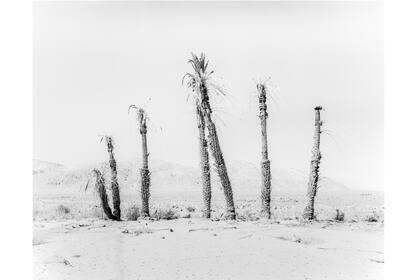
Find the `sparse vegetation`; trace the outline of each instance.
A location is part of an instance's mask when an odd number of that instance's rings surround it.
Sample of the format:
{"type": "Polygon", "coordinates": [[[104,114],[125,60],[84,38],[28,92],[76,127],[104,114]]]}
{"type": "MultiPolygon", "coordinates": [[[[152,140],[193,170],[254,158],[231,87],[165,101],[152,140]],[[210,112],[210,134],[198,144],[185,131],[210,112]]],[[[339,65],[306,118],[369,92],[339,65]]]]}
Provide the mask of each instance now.
{"type": "Polygon", "coordinates": [[[126,211],[125,216],[128,221],[135,221],[141,216],[141,212],[138,206],[134,205],[131,205],[126,211]]]}
{"type": "Polygon", "coordinates": [[[171,209],[158,209],[152,214],[151,218],[158,220],[169,220],[178,219],[178,215],[171,209]]]}

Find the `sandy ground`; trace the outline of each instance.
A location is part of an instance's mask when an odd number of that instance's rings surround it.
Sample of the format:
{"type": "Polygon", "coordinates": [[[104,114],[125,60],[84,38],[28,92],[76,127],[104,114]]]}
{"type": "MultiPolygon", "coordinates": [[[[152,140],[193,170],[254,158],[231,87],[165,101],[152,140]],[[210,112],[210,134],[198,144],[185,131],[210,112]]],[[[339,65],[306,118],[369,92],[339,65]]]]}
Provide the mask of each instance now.
{"type": "Polygon", "coordinates": [[[279,221],[248,221],[244,222],[210,221],[197,218],[153,221],[133,221],[115,222],[94,218],[88,219],[34,222],[34,241],[33,245],[34,267],[34,279],[203,279],[373,279],[383,279],[384,270],[383,223],[352,222],[332,222],[324,221],[306,224],[297,220],[279,221]]]}

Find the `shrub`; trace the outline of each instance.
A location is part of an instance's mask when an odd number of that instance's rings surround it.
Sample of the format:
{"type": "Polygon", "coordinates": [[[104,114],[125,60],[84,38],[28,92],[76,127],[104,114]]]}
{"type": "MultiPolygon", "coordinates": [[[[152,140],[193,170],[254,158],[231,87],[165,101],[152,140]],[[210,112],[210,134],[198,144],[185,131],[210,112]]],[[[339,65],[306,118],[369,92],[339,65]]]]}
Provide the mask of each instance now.
{"type": "Polygon", "coordinates": [[[196,210],[195,207],[191,206],[187,206],[189,207],[186,207],[186,210],[189,212],[194,212],[196,210]]]}
{"type": "Polygon", "coordinates": [[[61,215],[66,215],[70,213],[70,208],[61,204],[56,208],[56,212],[61,215]]]}
{"type": "Polygon", "coordinates": [[[130,221],[135,221],[141,216],[141,212],[139,208],[135,205],[132,205],[132,206],[128,208],[125,215],[127,220],[130,221]]]}
{"type": "Polygon", "coordinates": [[[153,213],[152,218],[159,220],[163,219],[164,220],[168,220],[177,219],[178,217],[175,212],[171,209],[158,209],[153,213]]]}
{"type": "Polygon", "coordinates": [[[256,221],[260,219],[257,214],[252,211],[247,209],[241,213],[239,213],[237,219],[243,221],[256,221]]]}
{"type": "Polygon", "coordinates": [[[345,216],[343,211],[342,211],[338,209],[336,209],[336,213],[335,220],[338,221],[344,221],[344,216],[345,216]]]}
{"type": "Polygon", "coordinates": [[[378,222],[379,218],[379,216],[375,213],[373,213],[369,215],[365,218],[365,221],[370,222],[378,222]]]}

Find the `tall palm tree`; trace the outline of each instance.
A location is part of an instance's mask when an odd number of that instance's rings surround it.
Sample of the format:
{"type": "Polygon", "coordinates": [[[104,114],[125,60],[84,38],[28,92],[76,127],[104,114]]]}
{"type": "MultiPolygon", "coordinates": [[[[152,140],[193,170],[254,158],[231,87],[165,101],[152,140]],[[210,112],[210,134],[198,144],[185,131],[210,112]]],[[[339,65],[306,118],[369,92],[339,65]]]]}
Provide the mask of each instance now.
{"type": "Polygon", "coordinates": [[[312,220],[315,218],[314,211],[314,205],[315,199],[319,186],[318,187],[319,173],[319,167],[321,159],[320,146],[320,139],[322,122],[320,118],[320,112],[323,108],[320,106],[318,106],[314,108],[315,110],[315,127],[314,142],[314,146],[312,152],[312,156],[310,168],[310,172],[308,185],[307,196],[307,204],[304,210],[303,218],[307,220],[312,220]]]}
{"type": "Polygon", "coordinates": [[[199,134],[199,142],[200,162],[202,182],[202,186],[203,202],[204,205],[203,210],[203,218],[211,218],[211,186],[210,169],[208,149],[205,130],[205,123],[204,116],[199,103],[197,101],[196,107],[196,111],[197,119],[199,134]]]}
{"type": "Polygon", "coordinates": [[[150,174],[148,166],[148,157],[149,155],[147,145],[147,121],[148,117],[144,109],[141,108],[134,105],[129,105],[129,112],[131,109],[135,110],[138,122],[139,122],[139,130],[142,140],[143,165],[140,170],[141,178],[141,198],[142,202],[141,211],[141,216],[146,217],[150,216],[149,204],[150,190],[150,174]]]}
{"type": "Polygon", "coordinates": [[[205,55],[202,53],[200,57],[192,54],[192,59],[188,60],[194,71],[193,73],[188,73],[183,77],[187,79],[187,86],[191,88],[198,103],[200,108],[199,109],[203,114],[206,127],[208,131],[208,138],[212,155],[215,161],[216,169],[222,184],[226,202],[226,219],[235,219],[236,215],[234,205],[232,188],[218,138],[216,127],[212,119],[212,111],[209,99],[209,89],[211,89],[217,93],[224,93],[217,87],[214,84],[209,82],[213,71],[209,72],[207,70],[208,64],[208,60],[205,59],[205,55]]]}
{"type": "Polygon", "coordinates": [[[261,212],[262,217],[270,219],[271,215],[270,207],[271,199],[271,182],[270,161],[268,158],[267,135],[267,127],[266,123],[268,115],[266,102],[267,98],[266,91],[266,87],[264,83],[257,84],[257,88],[259,95],[259,114],[261,125],[262,152],[262,159],[261,163],[262,177],[261,202],[262,203],[261,212]]]}
{"type": "MultiPolygon", "coordinates": [[[[114,216],[108,203],[108,198],[105,187],[105,181],[103,176],[101,172],[97,169],[93,169],[92,172],[96,179],[95,188],[98,193],[101,203],[102,208],[105,214],[108,218],[108,219],[115,220],[120,220],[118,217],[114,216]]],[[[89,181],[86,187],[87,188],[89,181]]]]}
{"type": "Polygon", "coordinates": [[[121,218],[120,201],[120,197],[118,180],[117,175],[117,168],[116,161],[114,155],[114,143],[113,138],[107,135],[103,135],[101,139],[106,141],[108,153],[109,155],[109,162],[111,173],[111,188],[112,192],[113,208],[113,215],[119,219],[121,218]]]}

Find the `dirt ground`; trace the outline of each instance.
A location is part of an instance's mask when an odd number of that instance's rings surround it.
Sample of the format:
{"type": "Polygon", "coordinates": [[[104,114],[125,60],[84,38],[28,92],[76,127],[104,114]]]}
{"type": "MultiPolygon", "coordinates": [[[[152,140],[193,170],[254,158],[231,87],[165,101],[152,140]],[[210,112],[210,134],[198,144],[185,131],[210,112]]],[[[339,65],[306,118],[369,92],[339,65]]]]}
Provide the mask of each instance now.
{"type": "Polygon", "coordinates": [[[153,221],[146,220],[115,222],[94,218],[89,219],[34,222],[34,242],[33,246],[34,272],[34,279],[210,279],[377,279],[383,279],[384,269],[383,224],[362,222],[354,223],[324,222],[306,223],[296,220],[270,222],[264,221],[244,222],[210,221],[197,218],[153,221]]]}

